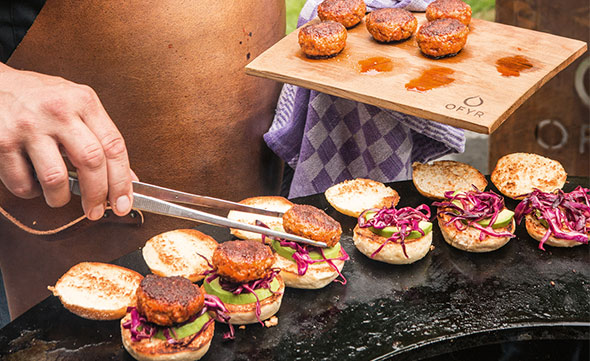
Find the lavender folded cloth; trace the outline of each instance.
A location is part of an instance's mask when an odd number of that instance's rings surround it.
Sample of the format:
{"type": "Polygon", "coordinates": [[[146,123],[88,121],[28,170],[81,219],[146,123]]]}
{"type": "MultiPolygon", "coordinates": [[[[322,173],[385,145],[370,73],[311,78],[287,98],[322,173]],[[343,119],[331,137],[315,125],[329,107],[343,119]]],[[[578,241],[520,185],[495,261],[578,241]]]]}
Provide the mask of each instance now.
{"type": "MultiPolygon", "coordinates": [[[[463,130],[401,113],[285,84],[279,99],[275,117],[269,131],[263,136],[267,145],[293,169],[294,173],[288,197],[295,198],[323,192],[332,185],[348,179],[362,177],[384,182],[411,179],[411,165],[414,161],[425,162],[452,153],[464,151],[465,139],[463,130]]],[[[415,11],[423,11],[432,0],[364,0],[370,10],[385,7],[400,7],[415,11]]],[[[323,0],[308,0],[300,13],[298,27],[317,16],[317,6],[323,0]]]]}

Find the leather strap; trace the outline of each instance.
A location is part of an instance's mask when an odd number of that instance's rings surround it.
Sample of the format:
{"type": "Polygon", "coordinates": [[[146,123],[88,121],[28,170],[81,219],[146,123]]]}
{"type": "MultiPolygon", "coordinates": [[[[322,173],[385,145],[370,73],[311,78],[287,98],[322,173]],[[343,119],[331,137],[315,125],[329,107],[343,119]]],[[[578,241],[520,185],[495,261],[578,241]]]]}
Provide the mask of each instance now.
{"type": "MultiPolygon", "coordinates": [[[[24,224],[13,216],[0,205],[0,213],[7,219],[15,225],[26,232],[35,235],[45,236],[49,235],[53,235],[58,233],[73,226],[78,223],[87,218],[85,215],[83,215],[61,226],[54,228],[46,230],[39,230],[28,226],[24,224]]],[[[138,210],[132,210],[127,216],[137,220],[138,226],[141,226],[144,222],[144,217],[142,212],[138,210]]],[[[109,206],[107,206],[103,218],[108,218],[112,212],[112,208],[109,206]]]]}

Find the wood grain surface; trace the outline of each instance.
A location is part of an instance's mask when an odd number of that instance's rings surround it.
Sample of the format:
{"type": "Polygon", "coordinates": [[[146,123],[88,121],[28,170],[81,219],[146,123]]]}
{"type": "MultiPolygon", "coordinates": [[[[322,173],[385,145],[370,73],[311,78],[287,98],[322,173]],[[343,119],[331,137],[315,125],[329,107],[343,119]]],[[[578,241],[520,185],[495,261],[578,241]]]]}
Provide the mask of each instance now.
{"type": "MultiPolygon", "coordinates": [[[[586,51],[587,44],[581,41],[502,24],[477,19],[473,19],[470,25],[470,33],[465,47],[457,56],[435,60],[422,55],[414,37],[400,43],[382,44],[374,41],[368,32],[364,22],[349,30],[346,48],[334,58],[319,60],[306,59],[298,44],[298,31],[294,31],[245,66],[247,74],[271,79],[394,110],[489,135],[516,109],[545,83],[586,51]],[[451,68],[453,81],[448,85],[421,92],[406,89],[406,84],[435,67],[451,68]],[[531,68],[521,72],[519,76],[504,76],[497,70],[496,63],[501,58],[522,56],[532,64],[531,68]],[[380,72],[375,71],[361,72],[361,63],[372,57],[385,57],[391,59],[393,67],[390,71],[380,72]]],[[[416,13],[419,25],[426,23],[425,15],[416,13]]]]}

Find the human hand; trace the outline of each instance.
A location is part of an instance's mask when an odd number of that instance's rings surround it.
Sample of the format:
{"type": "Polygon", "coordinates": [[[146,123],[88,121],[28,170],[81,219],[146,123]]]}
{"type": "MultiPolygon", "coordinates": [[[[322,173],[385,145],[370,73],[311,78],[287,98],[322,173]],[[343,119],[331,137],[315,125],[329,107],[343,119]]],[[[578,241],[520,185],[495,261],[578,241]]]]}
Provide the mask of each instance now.
{"type": "Polygon", "coordinates": [[[22,198],[29,199],[43,194],[48,205],[52,207],[61,207],[70,201],[70,194],[67,169],[62,154],[66,156],[77,171],[82,197],[82,206],[87,217],[92,220],[100,219],[104,213],[107,196],[116,215],[125,215],[130,211],[132,202],[132,174],[124,141],[120,133],[106,112],[97,95],[90,87],[74,83],[61,78],[33,72],[15,70],[0,62],[0,179],[10,192],[22,198]],[[32,177],[35,171],[38,182],[32,177]]]}

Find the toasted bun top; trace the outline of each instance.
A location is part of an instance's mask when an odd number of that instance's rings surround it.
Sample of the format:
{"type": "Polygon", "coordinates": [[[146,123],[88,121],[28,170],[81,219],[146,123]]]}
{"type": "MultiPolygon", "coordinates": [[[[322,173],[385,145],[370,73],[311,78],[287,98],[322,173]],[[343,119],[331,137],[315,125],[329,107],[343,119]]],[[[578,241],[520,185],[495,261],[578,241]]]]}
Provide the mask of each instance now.
{"type": "Polygon", "coordinates": [[[499,159],[491,175],[491,179],[493,183],[498,189],[502,193],[508,197],[515,199],[531,192],[536,188],[544,192],[552,192],[563,187],[566,181],[567,175],[563,167],[559,162],[536,154],[526,153],[511,153],[499,159]]]}
{"type": "Polygon", "coordinates": [[[375,208],[379,208],[395,206],[399,201],[399,196],[396,191],[380,182],[369,179],[357,178],[358,179],[348,180],[335,185],[329,188],[325,192],[325,196],[328,202],[338,211],[346,215],[357,217],[366,209],[375,208]]]}
{"type": "Polygon", "coordinates": [[[213,238],[199,231],[190,229],[179,229],[159,234],[148,240],[142,251],[145,262],[154,274],[161,276],[183,276],[194,282],[203,278],[202,273],[209,269],[207,261],[211,262],[212,256],[218,244],[213,238]]]}
{"type": "Polygon", "coordinates": [[[418,162],[412,163],[413,173],[413,182],[418,191],[423,195],[432,199],[444,199],[444,193],[448,191],[472,191],[474,184],[479,190],[484,191],[487,185],[487,181],[483,175],[475,168],[467,164],[455,161],[436,161],[431,164],[423,164],[418,162]]]}
{"type": "Polygon", "coordinates": [[[115,265],[93,262],[84,262],[74,266],[59,279],[54,287],[48,287],[55,296],[59,297],[64,306],[74,313],[86,318],[100,320],[118,319],[125,315],[127,307],[136,305],[136,290],[143,277],[135,271],[115,265]]]}
{"type": "MultiPolygon", "coordinates": [[[[283,197],[277,196],[259,196],[242,200],[239,203],[259,208],[281,212],[285,212],[293,206],[293,203],[283,197]]],[[[237,211],[230,211],[227,217],[229,219],[253,225],[259,220],[270,228],[284,231],[281,217],[275,217],[237,211]]],[[[231,229],[231,234],[241,239],[262,240],[261,234],[234,229],[231,229]]]]}

